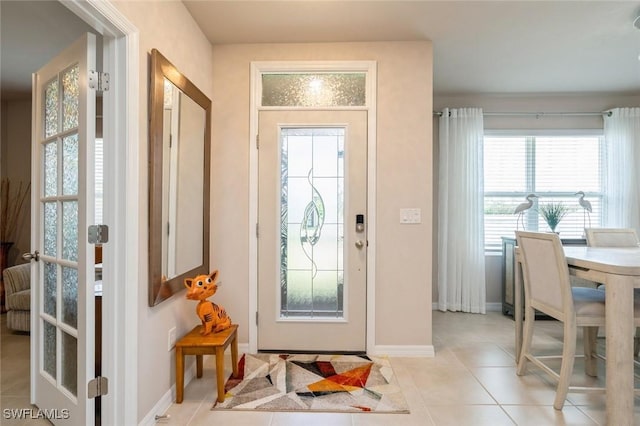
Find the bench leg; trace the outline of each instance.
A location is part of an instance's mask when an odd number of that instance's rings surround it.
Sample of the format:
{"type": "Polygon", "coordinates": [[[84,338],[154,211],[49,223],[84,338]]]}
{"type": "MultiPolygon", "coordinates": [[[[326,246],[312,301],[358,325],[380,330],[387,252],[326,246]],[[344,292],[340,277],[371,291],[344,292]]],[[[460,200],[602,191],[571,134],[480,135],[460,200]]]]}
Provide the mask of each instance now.
{"type": "Polygon", "coordinates": [[[225,398],[224,379],[224,346],[218,346],[215,348],[216,364],[216,373],[218,396],[218,402],[223,403],[225,398]]]}
{"type": "Polygon", "coordinates": [[[203,355],[196,355],[196,376],[197,378],[201,378],[203,375],[203,355]]]}
{"type": "Polygon", "coordinates": [[[233,376],[235,378],[237,378],[239,374],[238,367],[238,348],[237,333],[234,333],[234,335],[231,344],[231,360],[232,364],[233,376]]]}
{"type": "Polygon", "coordinates": [[[175,355],[176,359],[176,403],[183,403],[184,381],[184,355],[181,347],[176,347],[176,351],[175,355]]]}

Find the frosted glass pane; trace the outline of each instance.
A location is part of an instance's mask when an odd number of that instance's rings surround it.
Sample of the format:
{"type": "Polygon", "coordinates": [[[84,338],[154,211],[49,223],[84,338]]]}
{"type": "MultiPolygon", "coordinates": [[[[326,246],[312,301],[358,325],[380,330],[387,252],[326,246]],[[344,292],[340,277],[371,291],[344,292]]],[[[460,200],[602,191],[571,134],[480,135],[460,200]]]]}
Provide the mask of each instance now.
{"type": "Polygon", "coordinates": [[[338,305],[337,271],[324,271],[317,274],[313,281],[313,309],[317,312],[329,312],[336,313],[338,305]]]}
{"type": "Polygon", "coordinates": [[[288,271],[286,299],[287,304],[286,309],[282,314],[286,315],[288,311],[293,311],[294,315],[298,311],[305,311],[310,312],[312,309],[312,296],[311,273],[310,271],[288,271]]]}
{"type": "Polygon", "coordinates": [[[343,316],[344,312],[344,271],[341,269],[337,274],[337,310],[341,317],[343,316]]]}
{"type": "Polygon", "coordinates": [[[289,270],[303,270],[312,271],[312,262],[305,254],[299,241],[300,237],[300,224],[290,224],[288,226],[286,251],[287,257],[287,266],[289,270]]]}
{"type": "Polygon", "coordinates": [[[62,370],[61,375],[62,385],[75,396],[77,396],[77,339],[69,334],[62,332],[62,370]]]}
{"type": "Polygon", "coordinates": [[[291,158],[295,158],[296,162],[287,162],[288,175],[294,177],[304,177],[306,178],[312,166],[312,138],[309,136],[290,135],[290,131],[295,129],[283,129],[282,138],[283,136],[282,145],[283,152],[282,155],[284,164],[287,156],[291,156],[291,158]],[[286,157],[284,151],[286,148],[286,157]]]}
{"type": "Polygon", "coordinates": [[[316,149],[314,151],[313,164],[314,172],[314,176],[320,177],[329,176],[336,176],[337,174],[338,156],[343,154],[338,152],[337,147],[337,138],[332,136],[316,136],[314,139],[314,146],[322,145],[322,148],[316,149]]]}
{"type": "Polygon", "coordinates": [[[79,66],[75,65],[62,74],[62,88],[63,94],[62,98],[63,102],[63,130],[65,131],[74,128],[78,126],[79,85],[79,66]]]}
{"type": "Polygon", "coordinates": [[[68,201],[62,203],[63,208],[62,239],[63,246],[62,249],[62,258],[73,261],[77,261],[78,257],[78,201],[68,201]]]}
{"type": "Polygon", "coordinates": [[[78,293],[78,274],[77,269],[66,267],[62,267],[62,320],[67,324],[77,329],[78,293]]]}
{"type": "Polygon", "coordinates": [[[44,254],[50,256],[56,256],[57,250],[57,206],[56,202],[46,202],[44,205],[44,254]]]}
{"type": "Polygon", "coordinates": [[[339,185],[343,178],[334,178],[314,178],[313,183],[314,187],[322,196],[325,207],[325,223],[337,223],[338,219],[338,208],[341,207],[339,197],[342,197],[342,193],[337,192],[341,189],[339,185]]]}
{"type": "Polygon", "coordinates": [[[344,129],[342,129],[343,131],[343,135],[338,140],[338,146],[337,148],[339,153],[338,158],[337,176],[344,177],[344,129]]]}
{"type": "Polygon", "coordinates": [[[344,204],[345,182],[343,177],[336,179],[337,201],[337,205],[336,209],[337,215],[337,223],[344,224],[344,204]]]}
{"type": "Polygon", "coordinates": [[[326,73],[322,74],[263,74],[262,79],[262,106],[293,106],[316,107],[353,106],[364,106],[366,102],[366,73],[326,73]]]}
{"type": "Polygon", "coordinates": [[[338,254],[337,248],[338,234],[341,233],[341,225],[329,224],[331,225],[325,224],[323,230],[321,237],[316,244],[313,251],[313,259],[318,270],[337,270],[338,254]]]}
{"type": "Polygon", "coordinates": [[[49,142],[44,147],[44,176],[45,196],[53,196],[57,195],[57,142],[49,142]]]}
{"type": "Polygon", "coordinates": [[[313,317],[342,316],[342,295],[344,232],[344,177],[340,176],[344,155],[343,128],[300,128],[296,129],[283,129],[281,136],[281,217],[280,254],[281,316],[296,316],[313,317]],[[295,167],[297,175],[293,176],[290,171],[295,167]],[[306,164],[306,171],[300,164],[306,164]]]}
{"type": "Polygon", "coordinates": [[[76,195],[78,192],[78,135],[74,134],[63,138],[63,168],[62,172],[63,188],[63,195],[76,195]]]}
{"type": "Polygon", "coordinates": [[[44,371],[51,375],[55,381],[56,378],[56,327],[45,321],[43,321],[43,363],[44,371]]]}
{"type": "Polygon", "coordinates": [[[44,280],[43,309],[46,314],[56,317],[57,284],[57,268],[55,264],[45,262],[44,267],[44,280]]]}
{"type": "Polygon", "coordinates": [[[288,215],[288,223],[301,223],[303,219],[304,213],[308,200],[312,193],[310,185],[307,178],[291,178],[291,177],[286,180],[288,191],[288,196],[286,200],[282,200],[283,202],[287,201],[288,215]]]}
{"type": "Polygon", "coordinates": [[[58,97],[58,82],[56,78],[47,84],[44,89],[45,109],[44,118],[45,122],[44,126],[45,130],[45,137],[47,138],[58,133],[58,97]]]}

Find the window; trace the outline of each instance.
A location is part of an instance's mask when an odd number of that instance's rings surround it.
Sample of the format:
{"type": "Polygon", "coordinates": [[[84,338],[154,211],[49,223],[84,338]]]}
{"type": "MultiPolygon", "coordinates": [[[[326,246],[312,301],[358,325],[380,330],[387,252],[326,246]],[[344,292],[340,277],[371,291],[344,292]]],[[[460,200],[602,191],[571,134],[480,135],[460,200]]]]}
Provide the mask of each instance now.
{"type": "Polygon", "coordinates": [[[538,212],[538,207],[543,204],[562,203],[569,210],[556,229],[563,238],[582,238],[584,227],[601,226],[603,194],[603,139],[601,135],[548,135],[540,136],[486,134],[484,139],[485,249],[489,251],[501,249],[501,236],[513,237],[516,228],[534,231],[551,231],[538,212]],[[519,204],[525,202],[525,197],[533,192],[540,198],[534,199],[533,207],[523,213],[521,222],[513,212],[519,204]],[[590,202],[593,210],[589,215],[579,203],[579,190],[585,193],[584,199],[590,202]]]}

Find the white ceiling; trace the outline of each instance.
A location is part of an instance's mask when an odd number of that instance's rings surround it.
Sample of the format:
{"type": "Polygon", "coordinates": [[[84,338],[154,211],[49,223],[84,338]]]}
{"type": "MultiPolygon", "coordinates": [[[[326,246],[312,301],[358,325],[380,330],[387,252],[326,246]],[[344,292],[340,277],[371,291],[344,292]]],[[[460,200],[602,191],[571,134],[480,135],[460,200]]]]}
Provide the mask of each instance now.
{"type": "MultiPolygon", "coordinates": [[[[255,1],[182,0],[212,44],[235,43],[260,43],[416,40],[432,40],[434,48],[434,94],[489,93],[553,93],[598,92],[640,94],[640,30],[631,25],[640,12],[640,1],[454,1],[381,1],[339,0],[255,1]]],[[[89,27],[56,1],[2,1],[0,5],[1,74],[2,98],[29,95],[31,74],[89,27]]]]}
{"type": "Polygon", "coordinates": [[[222,1],[182,0],[211,43],[317,42],[407,40],[432,40],[434,48],[434,90],[436,94],[526,92],[640,92],[640,31],[633,26],[634,18],[640,14],[640,2],[634,1],[346,1],[222,1]]]}

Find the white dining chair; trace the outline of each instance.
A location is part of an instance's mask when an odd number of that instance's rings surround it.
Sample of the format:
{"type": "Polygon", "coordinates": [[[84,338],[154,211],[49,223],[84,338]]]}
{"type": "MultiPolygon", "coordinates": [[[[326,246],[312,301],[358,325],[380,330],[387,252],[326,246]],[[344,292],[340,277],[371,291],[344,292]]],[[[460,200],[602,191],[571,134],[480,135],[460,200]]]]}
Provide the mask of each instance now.
{"type": "Polygon", "coordinates": [[[525,296],[525,314],[523,343],[517,369],[517,376],[526,374],[527,362],[531,362],[558,381],[554,403],[554,409],[562,410],[568,391],[573,390],[581,391],[590,390],[604,391],[604,388],[569,387],[576,354],[577,328],[584,327],[583,334],[585,353],[585,369],[589,375],[596,375],[596,365],[595,350],[597,327],[605,325],[605,293],[596,289],[584,287],[571,287],[568,268],[559,235],[552,233],[545,233],[516,231],[517,244],[521,251],[525,296]],[[564,332],[562,356],[537,356],[532,353],[532,344],[535,321],[535,309],[563,323],[564,332]],[[553,358],[561,358],[561,366],[559,374],[551,368],[546,361],[553,358]]]}
{"type": "Polygon", "coordinates": [[[635,229],[631,228],[585,228],[585,233],[588,246],[597,247],[638,247],[640,243],[635,229]]]}
{"type": "MultiPolygon", "coordinates": [[[[585,233],[588,247],[638,247],[640,244],[636,230],[632,228],[585,228],[585,233]]],[[[640,352],[640,330],[636,329],[636,335],[634,339],[634,354],[637,358],[640,352]]],[[[640,289],[634,290],[634,298],[636,301],[640,300],[640,289]]],[[[602,284],[598,286],[598,290],[605,290],[605,286],[602,284]]]]}

